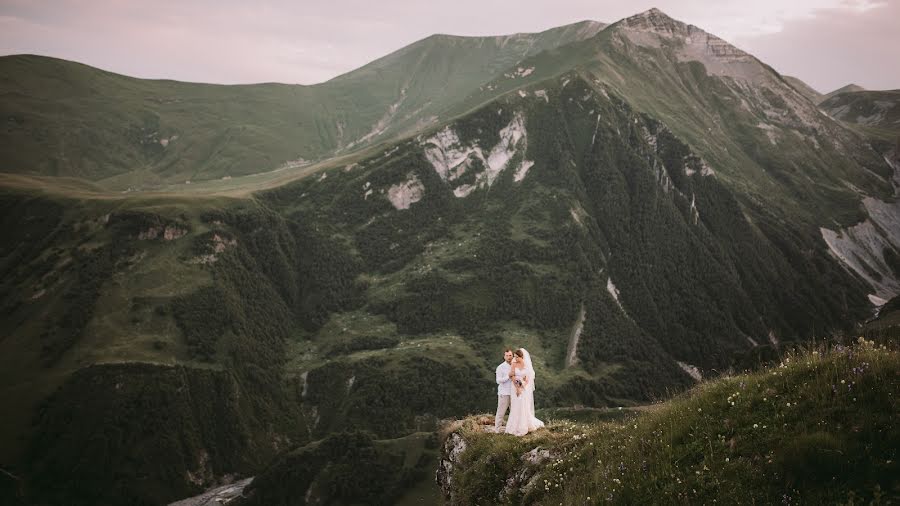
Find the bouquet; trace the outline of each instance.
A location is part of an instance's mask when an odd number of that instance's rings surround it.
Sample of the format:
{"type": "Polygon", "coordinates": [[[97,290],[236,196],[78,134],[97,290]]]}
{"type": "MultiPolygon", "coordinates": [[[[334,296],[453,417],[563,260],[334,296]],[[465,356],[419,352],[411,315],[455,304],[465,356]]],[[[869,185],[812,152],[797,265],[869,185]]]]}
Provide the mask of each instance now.
{"type": "Polygon", "coordinates": [[[524,387],[524,385],[523,381],[517,378],[515,380],[514,378],[514,383],[516,391],[516,395],[519,396],[521,393],[524,387]]]}

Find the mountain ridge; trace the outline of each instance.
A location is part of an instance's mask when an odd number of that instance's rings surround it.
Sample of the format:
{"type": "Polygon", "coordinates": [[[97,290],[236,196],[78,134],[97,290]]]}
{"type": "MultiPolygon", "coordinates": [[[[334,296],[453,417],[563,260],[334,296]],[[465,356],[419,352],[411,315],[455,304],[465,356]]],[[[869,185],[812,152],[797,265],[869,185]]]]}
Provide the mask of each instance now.
{"type": "MultiPolygon", "coordinates": [[[[39,57],[0,57],[0,66],[6,79],[0,81],[0,112],[11,119],[0,142],[0,154],[6,164],[5,171],[86,177],[114,189],[154,188],[179,182],[225,178],[309,165],[314,161],[355,150],[400,132],[434,122],[447,104],[521,57],[518,48],[493,46],[476,52],[428,37],[347,74],[316,85],[265,84],[253,85],[215,85],[136,79],[80,65],[66,66],[62,60],[39,57]],[[82,99],[72,100],[70,84],[57,78],[70,74],[83,89],[82,99]],[[35,61],[52,64],[51,69],[39,69],[33,78],[29,72],[35,61]],[[372,65],[394,65],[382,78],[372,65]],[[106,109],[105,122],[96,117],[97,109],[106,109]],[[64,113],[53,116],[43,111],[49,108],[64,113]],[[439,52],[426,61],[427,50],[439,52]],[[94,82],[94,88],[83,88],[85,82],[94,82]],[[427,61],[444,63],[429,67],[427,61]]],[[[526,45],[524,54],[594,34],[603,24],[584,22],[510,39],[526,45]]],[[[453,38],[469,45],[495,40],[489,37],[453,38]]]]}

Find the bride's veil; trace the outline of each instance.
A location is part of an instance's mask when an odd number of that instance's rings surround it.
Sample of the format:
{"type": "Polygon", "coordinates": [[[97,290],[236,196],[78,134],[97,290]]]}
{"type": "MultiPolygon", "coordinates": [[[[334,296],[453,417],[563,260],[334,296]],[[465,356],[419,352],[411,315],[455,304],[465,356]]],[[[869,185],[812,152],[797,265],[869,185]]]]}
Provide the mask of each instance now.
{"type": "Polygon", "coordinates": [[[520,348],[523,354],[525,365],[526,373],[531,380],[529,383],[529,388],[534,391],[535,388],[535,382],[536,376],[532,361],[529,352],[524,348],[520,348]]]}

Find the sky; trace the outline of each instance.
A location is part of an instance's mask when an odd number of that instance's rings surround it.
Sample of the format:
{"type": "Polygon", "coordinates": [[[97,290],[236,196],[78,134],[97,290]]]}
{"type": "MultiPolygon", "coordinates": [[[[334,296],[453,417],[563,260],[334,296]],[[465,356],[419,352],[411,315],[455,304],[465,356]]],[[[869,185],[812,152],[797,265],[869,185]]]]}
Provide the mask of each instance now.
{"type": "Polygon", "coordinates": [[[748,51],[783,74],[797,76],[823,93],[852,82],[869,89],[900,89],[900,0],[521,0],[511,1],[481,0],[293,0],[0,0],[0,55],[27,53],[58,57],[137,77],[221,83],[280,82],[310,84],[327,80],[436,32],[463,35],[491,35],[538,31],[587,19],[610,23],[655,6],[675,18],[715,34],[748,51]]]}

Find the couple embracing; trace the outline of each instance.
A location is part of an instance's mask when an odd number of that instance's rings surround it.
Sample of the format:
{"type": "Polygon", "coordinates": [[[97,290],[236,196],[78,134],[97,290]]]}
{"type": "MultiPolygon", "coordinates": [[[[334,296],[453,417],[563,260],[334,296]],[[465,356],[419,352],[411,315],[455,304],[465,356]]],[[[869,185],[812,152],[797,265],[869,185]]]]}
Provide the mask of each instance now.
{"type": "Polygon", "coordinates": [[[536,418],[534,404],[535,374],[530,355],[523,347],[516,350],[506,349],[504,353],[504,362],[499,365],[496,370],[496,380],[498,384],[498,407],[495,419],[495,428],[497,432],[501,432],[502,422],[508,407],[509,415],[504,432],[518,436],[523,436],[544,426],[544,423],[536,418]]]}

